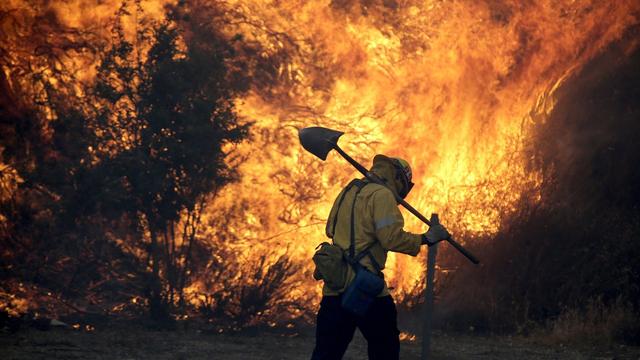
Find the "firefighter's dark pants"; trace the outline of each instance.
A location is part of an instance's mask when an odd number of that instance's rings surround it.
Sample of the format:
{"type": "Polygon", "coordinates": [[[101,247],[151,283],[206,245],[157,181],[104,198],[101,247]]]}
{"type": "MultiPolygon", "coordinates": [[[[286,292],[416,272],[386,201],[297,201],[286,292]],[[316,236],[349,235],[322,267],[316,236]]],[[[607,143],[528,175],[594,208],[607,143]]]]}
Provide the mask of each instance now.
{"type": "Polygon", "coordinates": [[[341,308],[341,298],[337,296],[323,296],[317,317],[316,338],[316,344],[311,360],[336,360],[341,359],[353,337],[356,327],[358,327],[368,343],[368,355],[370,360],[395,360],[399,358],[399,332],[397,328],[397,315],[395,305],[391,296],[376,298],[365,316],[361,317],[356,316],[341,308]]]}

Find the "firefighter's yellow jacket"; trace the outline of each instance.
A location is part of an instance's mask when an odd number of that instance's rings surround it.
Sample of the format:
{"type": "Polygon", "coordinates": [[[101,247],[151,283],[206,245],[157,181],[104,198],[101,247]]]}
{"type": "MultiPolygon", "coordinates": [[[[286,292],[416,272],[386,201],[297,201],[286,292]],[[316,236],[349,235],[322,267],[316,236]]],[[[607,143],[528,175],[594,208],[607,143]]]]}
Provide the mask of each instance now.
{"type": "MultiPolygon", "coordinates": [[[[395,170],[392,165],[387,162],[377,162],[370,171],[384,179],[389,186],[385,186],[373,183],[369,183],[360,190],[355,186],[343,189],[334,202],[327,221],[326,230],[326,235],[333,239],[333,243],[342,248],[347,254],[350,244],[351,218],[354,196],[358,192],[353,211],[354,217],[355,253],[356,255],[371,245],[370,252],[376,263],[383,269],[386,261],[388,250],[415,256],[419,253],[422,240],[420,234],[415,234],[404,231],[404,220],[399,210],[394,195],[402,185],[395,177],[395,170]],[[340,200],[344,192],[344,200],[340,200]]],[[[323,295],[337,295],[346,289],[356,275],[349,265],[345,288],[337,291],[324,285],[323,290],[323,295]]],[[[373,272],[377,272],[370,258],[366,256],[359,262],[373,272]]],[[[389,294],[386,284],[379,296],[384,296],[389,294]]]]}

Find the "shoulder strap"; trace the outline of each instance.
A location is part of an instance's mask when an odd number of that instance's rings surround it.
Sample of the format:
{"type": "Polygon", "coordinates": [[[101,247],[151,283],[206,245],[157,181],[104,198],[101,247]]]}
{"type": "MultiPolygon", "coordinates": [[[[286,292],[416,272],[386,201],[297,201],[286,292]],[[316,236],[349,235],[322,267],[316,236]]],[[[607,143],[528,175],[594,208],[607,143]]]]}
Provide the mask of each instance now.
{"type": "Polygon", "coordinates": [[[365,180],[353,179],[347,186],[339,199],[335,215],[334,214],[332,232],[335,236],[335,229],[338,217],[338,213],[347,192],[348,192],[355,186],[358,188],[354,195],[351,209],[350,228],[350,239],[349,254],[345,257],[348,263],[354,267],[358,266],[360,260],[366,256],[368,256],[372,264],[380,276],[381,274],[381,267],[372,255],[370,249],[377,243],[375,242],[371,243],[356,255],[355,252],[355,205],[357,197],[360,192],[369,182],[365,180]]]}
{"type": "Polygon", "coordinates": [[[354,263],[359,263],[361,259],[365,257],[366,256],[370,259],[371,263],[379,275],[383,276],[382,273],[382,269],[380,265],[375,259],[371,253],[371,248],[376,245],[377,242],[373,242],[363,249],[354,259],[353,257],[354,263]]]}
{"type": "Polygon", "coordinates": [[[354,260],[355,256],[355,205],[358,195],[362,189],[366,186],[368,182],[357,179],[355,184],[358,188],[354,196],[351,209],[350,230],[350,238],[349,257],[354,260]]]}
{"type": "Polygon", "coordinates": [[[351,210],[351,227],[349,256],[352,266],[358,266],[360,261],[363,257],[368,256],[373,266],[380,276],[383,276],[381,271],[381,267],[375,259],[371,253],[370,249],[377,243],[373,242],[367,246],[356,256],[355,251],[355,204],[357,197],[358,193],[369,183],[366,181],[359,181],[361,182],[355,185],[358,186],[358,190],[355,194],[351,210]]]}
{"type": "Polygon", "coordinates": [[[333,218],[332,230],[331,234],[335,235],[336,226],[338,218],[338,214],[340,210],[341,206],[346,194],[348,193],[355,184],[358,179],[354,179],[346,186],[339,199],[338,202],[337,206],[336,211],[333,218]]]}

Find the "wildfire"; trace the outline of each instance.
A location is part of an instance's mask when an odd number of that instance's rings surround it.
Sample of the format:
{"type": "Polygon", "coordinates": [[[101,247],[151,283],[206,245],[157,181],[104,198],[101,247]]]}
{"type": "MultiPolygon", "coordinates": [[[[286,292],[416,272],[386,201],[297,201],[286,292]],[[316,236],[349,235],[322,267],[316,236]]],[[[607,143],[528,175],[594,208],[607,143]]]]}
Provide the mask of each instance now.
{"type": "MultiPolygon", "coordinates": [[[[283,231],[278,219],[292,202],[277,174],[287,172],[286,181],[308,177],[317,178],[323,185],[320,198],[305,202],[306,213],[299,211],[296,223],[284,227],[300,226],[299,230],[283,239],[272,239],[273,246],[289,246],[302,263],[308,263],[314,245],[323,240],[323,224],[302,228],[316,219],[325,219],[334,197],[349,178],[357,175],[343,160],[330,156],[325,164],[320,164],[296,144],[295,128],[315,124],[347,131],[340,143],[367,166],[375,153],[387,153],[408,159],[413,166],[416,186],[408,201],[424,212],[439,212],[443,222],[457,234],[491,234],[497,231],[501,217],[513,210],[523,190],[535,189],[540,180],[539,175],[525,168],[523,149],[526,145],[528,126],[543,118],[550,109],[539,106],[551,97],[554,87],[607,45],[618,38],[627,27],[638,20],[631,15],[639,4],[631,2],[604,3],[600,2],[546,1],[524,4],[517,2],[479,3],[434,1],[422,2],[402,1],[381,3],[292,1],[272,3],[238,1],[238,5],[276,30],[285,32],[293,38],[310,39],[311,53],[322,57],[325,72],[318,74],[303,65],[290,71],[308,82],[306,89],[290,97],[291,102],[314,109],[311,115],[300,114],[264,99],[258,91],[244,100],[240,108],[243,115],[256,121],[255,127],[270,135],[244,146],[250,158],[242,167],[243,181],[230,189],[230,198],[268,205],[254,210],[264,227],[249,235],[250,243],[259,243],[261,238],[283,231]],[[331,80],[326,88],[314,88],[313,79],[325,75],[331,80]]],[[[391,255],[386,272],[398,298],[420,286],[424,260],[391,255]]],[[[406,214],[408,228],[416,233],[426,230],[418,221],[406,214]]],[[[307,280],[306,284],[313,289],[315,285],[307,280]]]]}
{"type": "MultiPolygon", "coordinates": [[[[513,210],[523,191],[535,190],[541,178],[525,167],[528,126],[542,120],[552,105],[551,98],[555,87],[638,21],[638,1],[493,1],[489,2],[449,1],[279,1],[233,0],[223,4],[231,14],[242,14],[244,21],[226,25],[230,36],[240,32],[247,41],[265,42],[264,51],[292,51],[291,60],[272,74],[275,88],[268,91],[257,87],[236,102],[241,117],[254,123],[252,140],[230,151],[240,162],[241,181],[224,188],[210,204],[201,222],[205,225],[220,217],[228,217],[225,230],[238,241],[231,245],[248,260],[261,249],[281,249],[274,257],[285,252],[305,269],[297,274],[303,285],[289,295],[293,301],[318,301],[319,285],[311,280],[311,255],[316,245],[324,239],[324,222],[336,194],[356,172],[333,154],[323,164],[299,147],[296,129],[317,124],[347,132],[340,145],[367,167],[376,152],[407,158],[414,168],[415,188],[407,200],[424,213],[436,212],[462,243],[468,234],[494,234],[498,229],[501,217],[513,210]]],[[[77,1],[47,5],[64,23],[81,28],[94,28],[105,22],[122,4],[118,1],[77,1]]],[[[424,270],[423,257],[391,256],[385,273],[399,300],[421,286],[424,270]]],[[[141,1],[141,6],[150,18],[160,18],[168,1],[141,1]]],[[[427,229],[406,213],[407,229],[420,233],[427,229]]],[[[205,285],[196,283],[185,291],[194,294],[205,285]]],[[[205,227],[201,233],[216,235],[217,230],[205,227]]],[[[410,342],[416,335],[405,334],[410,342]]],[[[93,70],[86,70],[89,79],[93,70]]]]}

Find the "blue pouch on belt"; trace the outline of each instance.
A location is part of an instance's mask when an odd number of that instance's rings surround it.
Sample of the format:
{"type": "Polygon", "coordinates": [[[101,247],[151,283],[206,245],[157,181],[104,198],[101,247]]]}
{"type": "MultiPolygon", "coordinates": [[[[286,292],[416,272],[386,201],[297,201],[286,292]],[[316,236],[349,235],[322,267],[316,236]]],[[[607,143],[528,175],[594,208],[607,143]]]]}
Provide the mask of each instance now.
{"type": "Polygon", "coordinates": [[[383,290],[385,282],[380,276],[378,276],[361,266],[356,266],[356,275],[354,279],[343,294],[341,304],[343,308],[359,316],[364,316],[372,303],[377,296],[383,290]]]}

